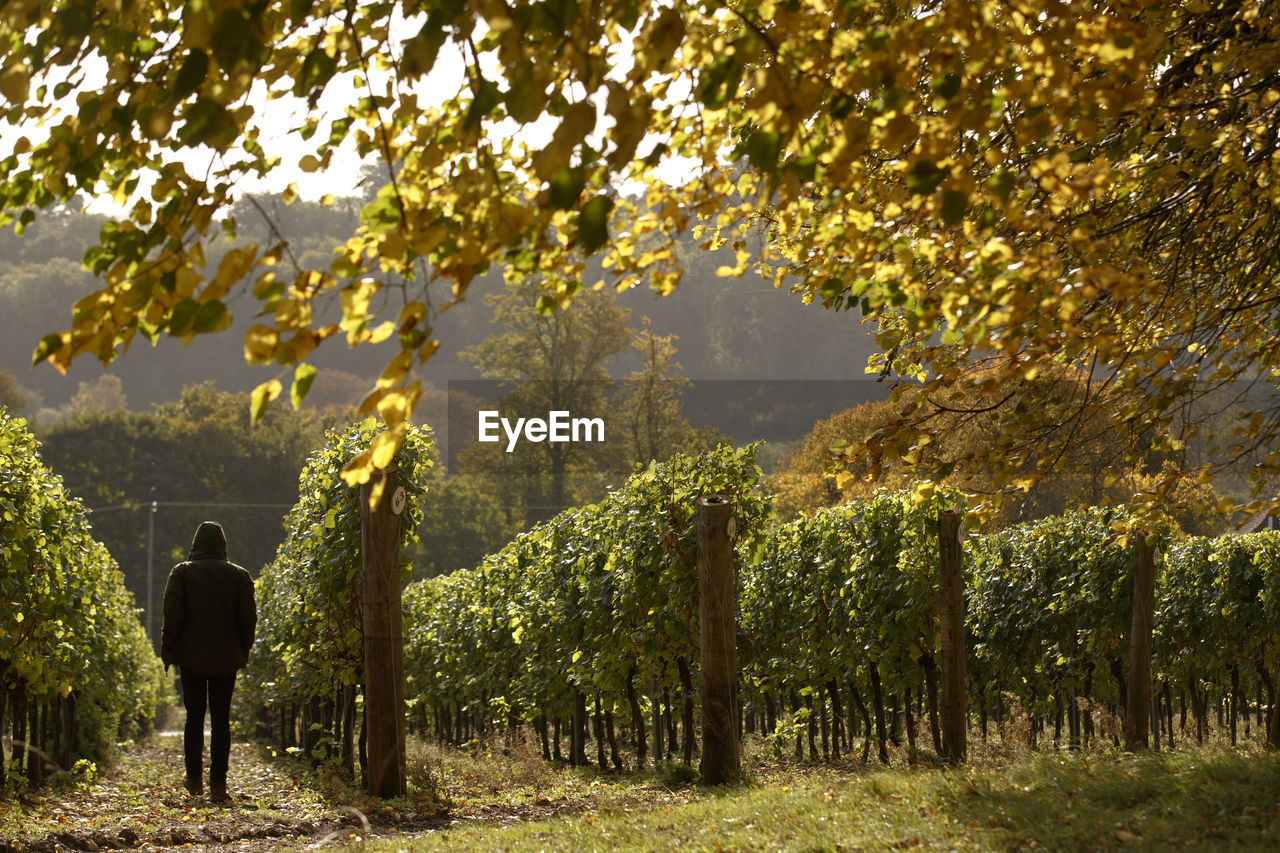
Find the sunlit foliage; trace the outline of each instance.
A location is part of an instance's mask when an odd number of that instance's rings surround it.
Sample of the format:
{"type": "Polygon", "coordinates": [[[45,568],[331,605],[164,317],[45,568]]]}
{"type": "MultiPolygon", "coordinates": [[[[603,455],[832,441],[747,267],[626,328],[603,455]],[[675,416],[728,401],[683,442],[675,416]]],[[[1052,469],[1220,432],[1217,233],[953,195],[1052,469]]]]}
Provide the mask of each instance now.
{"type": "MultiPolygon", "coordinates": [[[[227,327],[229,298],[247,290],[265,313],[244,340],[249,361],[298,365],[293,394],[301,397],[314,373],[304,359],[327,338],[401,344],[363,406],[385,418],[395,443],[419,392],[412,370],[436,350],[436,314],[495,262],[544,279],[544,307],[567,300],[591,278],[585,259],[596,254],[614,283],[672,291],[682,276],[670,247],[690,228],[710,247],[730,243],[739,253],[725,275],[753,273],[831,308],[855,307],[881,325],[879,368],[938,387],[965,383],[975,355],[1000,358],[969,385],[987,401],[1052,360],[1076,364],[1096,381],[1082,409],[1101,413],[1123,400],[1122,422],[1173,443],[1195,432],[1168,437],[1180,404],[1229,381],[1270,380],[1280,361],[1274,305],[1280,227],[1280,18],[1266,2],[917,2],[605,2],[453,0],[436,4],[312,2],[9,2],[0,17],[0,86],[21,135],[0,165],[0,216],[22,228],[40,209],[84,192],[132,205],[129,221],[108,224],[85,260],[103,279],[102,289],[77,303],[69,329],[42,339],[34,355],[62,368],[83,353],[108,360],[137,335],[186,337],[227,327]],[[239,179],[272,171],[279,157],[260,143],[265,111],[251,91],[319,104],[332,92],[344,106],[339,115],[312,111],[294,131],[315,147],[298,162],[308,172],[324,168],[347,141],[384,162],[387,182],[362,212],[363,224],[325,269],[304,269],[283,244],[240,246],[206,270],[204,256],[239,179]],[[342,321],[314,324],[313,300],[337,296],[342,321]],[[743,237],[767,224],[770,237],[756,253],[743,237]],[[659,179],[665,162],[684,163],[686,178],[659,179]],[[455,82],[429,72],[448,62],[463,69],[455,82]],[[209,170],[183,162],[196,152],[209,170]]],[[[1280,420],[1268,405],[1215,439],[1227,458],[1274,439],[1280,420]]],[[[888,429],[871,454],[937,434],[934,421],[922,419],[888,429]]],[[[1048,459],[1075,445],[1070,419],[1043,444],[1048,459]]],[[[346,472],[351,483],[368,479],[372,456],[361,456],[346,472]]],[[[282,393],[282,381],[262,385],[259,404],[282,393]]]]}

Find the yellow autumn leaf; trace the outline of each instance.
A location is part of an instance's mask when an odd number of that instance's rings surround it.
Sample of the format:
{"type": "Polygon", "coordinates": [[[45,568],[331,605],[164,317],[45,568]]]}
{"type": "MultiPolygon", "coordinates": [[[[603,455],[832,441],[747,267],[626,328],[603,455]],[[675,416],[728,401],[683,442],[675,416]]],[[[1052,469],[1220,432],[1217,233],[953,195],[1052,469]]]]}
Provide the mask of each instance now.
{"type": "Polygon", "coordinates": [[[396,332],[396,324],[390,321],[385,321],[370,332],[368,336],[368,343],[377,344],[387,340],[390,336],[396,332]]]}
{"type": "Polygon", "coordinates": [[[300,409],[302,402],[309,390],[317,374],[317,369],[309,364],[302,363],[297,365],[291,389],[291,403],[295,410],[300,409]]]}
{"type": "Polygon", "coordinates": [[[276,305],[274,314],[277,327],[281,330],[302,329],[308,327],[312,320],[312,307],[309,301],[299,298],[284,299],[276,305]]]}
{"type": "Polygon", "coordinates": [[[414,253],[420,256],[427,256],[439,246],[448,237],[449,229],[442,225],[433,225],[423,230],[415,235],[411,244],[414,253]]]}
{"type": "Polygon", "coordinates": [[[340,471],[340,478],[350,487],[354,487],[369,481],[372,475],[373,467],[371,460],[371,450],[365,450],[353,457],[340,471]]]}
{"type": "Polygon", "coordinates": [[[413,351],[409,350],[402,350],[386,366],[376,383],[379,388],[388,388],[399,383],[408,373],[412,366],[413,351]]]}
{"type": "Polygon", "coordinates": [[[913,504],[918,505],[926,502],[933,498],[937,490],[937,485],[930,481],[923,481],[914,486],[911,497],[913,504]]]}
{"type": "Polygon", "coordinates": [[[380,284],[372,278],[363,278],[342,289],[340,293],[340,300],[343,316],[340,326],[343,330],[348,332],[348,343],[354,345],[368,318],[369,305],[373,295],[380,289],[380,284]]]}
{"type": "Polygon", "coordinates": [[[683,269],[671,272],[655,273],[652,279],[652,285],[654,290],[661,296],[666,296],[673,292],[677,286],[683,275],[683,269]]]}
{"type": "Polygon", "coordinates": [[[387,389],[377,404],[378,413],[382,420],[390,427],[398,427],[408,419],[421,394],[421,382],[415,381],[408,386],[387,389]]]}
{"type": "Polygon", "coordinates": [[[209,302],[221,300],[233,285],[237,282],[253,267],[257,252],[257,244],[250,245],[228,251],[221,260],[216,274],[200,295],[200,302],[209,302]]]}
{"type": "Polygon", "coordinates": [[[209,46],[211,35],[211,29],[210,14],[207,7],[190,4],[184,4],[183,19],[183,39],[190,48],[203,48],[209,46]]]}
{"type": "Polygon", "coordinates": [[[371,445],[370,464],[376,469],[385,469],[391,464],[403,441],[405,431],[403,424],[399,424],[394,427],[390,427],[376,436],[371,445]]]}
{"type": "Polygon", "coordinates": [[[400,327],[405,328],[414,326],[426,317],[427,310],[425,304],[419,301],[412,301],[407,303],[401,308],[396,322],[400,327]]]}
{"type": "Polygon", "coordinates": [[[249,364],[267,364],[273,359],[279,339],[278,332],[274,329],[263,324],[255,324],[246,332],[244,346],[245,361],[249,364]]]}
{"type": "Polygon", "coordinates": [[[280,381],[272,379],[257,386],[251,393],[250,413],[252,423],[260,422],[268,404],[279,396],[283,389],[280,381]]]}
{"type": "Polygon", "coordinates": [[[387,388],[375,388],[366,395],[357,407],[357,413],[364,415],[370,414],[375,410],[377,405],[388,392],[387,388]]]}
{"type": "Polygon", "coordinates": [[[305,359],[318,346],[318,338],[317,334],[308,329],[301,329],[286,343],[281,347],[277,347],[276,356],[276,361],[283,364],[295,363],[305,359]]]}
{"type": "Polygon", "coordinates": [[[0,92],[11,105],[22,105],[28,100],[30,85],[30,73],[25,64],[18,63],[5,70],[0,76],[0,92]]]}

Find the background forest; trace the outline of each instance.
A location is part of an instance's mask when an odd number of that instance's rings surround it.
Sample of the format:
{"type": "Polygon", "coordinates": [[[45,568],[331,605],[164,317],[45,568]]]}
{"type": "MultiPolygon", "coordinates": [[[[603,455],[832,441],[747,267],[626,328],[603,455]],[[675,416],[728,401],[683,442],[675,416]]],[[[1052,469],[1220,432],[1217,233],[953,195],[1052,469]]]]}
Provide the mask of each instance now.
{"type": "MultiPolygon", "coordinates": [[[[473,297],[445,312],[440,323],[441,352],[421,371],[428,385],[416,415],[435,429],[439,452],[415,565],[419,577],[474,565],[521,529],[571,503],[597,499],[640,463],[721,439],[770,441],[760,458],[771,469],[817,420],[888,392],[862,371],[874,346],[871,335],[847,314],[817,311],[766,282],[726,281],[714,275],[725,254],[704,252],[690,240],[683,259],[688,271],[678,298],[662,300],[649,290],[589,294],[548,319],[529,310],[537,294],[505,284],[498,268],[473,284],[473,297]],[[567,489],[543,494],[541,446],[506,454],[489,446],[448,449],[449,382],[508,396],[515,387],[497,380],[553,374],[557,368],[589,380],[565,406],[608,413],[609,441],[571,460],[567,489]],[[539,325],[563,325],[564,339],[590,344],[556,351],[535,364],[517,355],[539,325]],[[620,379],[607,401],[598,396],[620,379]]],[[[147,562],[150,555],[153,600],[158,601],[169,565],[184,554],[196,523],[213,516],[225,524],[235,559],[257,574],[283,540],[282,518],[298,497],[297,474],[328,428],[347,419],[385,364],[387,353],[379,345],[315,353],[317,376],[300,411],[278,401],[256,427],[250,424],[248,392],[280,368],[245,365],[241,341],[256,318],[232,302],[232,334],[195,336],[189,343],[161,335],[155,352],[126,351],[105,371],[95,363],[78,361],[64,377],[43,364],[31,368],[31,352],[40,335],[67,323],[69,306],[100,284],[81,261],[107,217],[83,212],[72,205],[43,216],[22,236],[0,232],[0,403],[38,430],[45,459],[90,510],[95,534],[115,554],[140,605],[147,603],[147,562]]],[[[328,204],[243,199],[233,211],[241,241],[267,241],[271,235],[258,205],[269,206],[272,223],[304,264],[317,264],[355,226],[364,199],[353,196],[328,204]]],[[[552,404],[526,388],[515,396],[544,411],[552,404]]]]}

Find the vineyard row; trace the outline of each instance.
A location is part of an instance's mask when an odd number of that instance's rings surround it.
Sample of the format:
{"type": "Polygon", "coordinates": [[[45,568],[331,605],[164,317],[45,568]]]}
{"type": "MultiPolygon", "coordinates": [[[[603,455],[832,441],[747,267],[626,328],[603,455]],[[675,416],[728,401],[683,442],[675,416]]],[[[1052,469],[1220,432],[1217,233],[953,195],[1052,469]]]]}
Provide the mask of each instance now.
{"type": "MultiPolygon", "coordinates": [[[[889,744],[904,735],[913,755],[917,728],[940,750],[938,727],[937,519],[940,509],[959,507],[959,496],[938,491],[926,500],[900,493],[823,511],[771,528],[752,448],[722,448],[699,456],[679,456],[638,473],[598,504],[570,510],[520,536],[474,569],[411,584],[405,591],[405,673],[412,726],[455,744],[527,723],[533,726],[545,757],[585,764],[589,740],[602,767],[676,756],[690,763],[697,744],[699,642],[694,501],[704,494],[724,494],[733,502],[736,545],[740,730],[766,733],[812,757],[872,751],[887,760],[889,744]]],[[[973,724],[985,739],[990,722],[1005,730],[1014,710],[1028,720],[1027,740],[1079,744],[1110,736],[1125,704],[1133,551],[1120,513],[1090,508],[964,541],[969,706],[973,724]]],[[[360,655],[358,507],[336,474],[341,462],[372,440],[374,427],[368,424],[335,436],[304,472],[302,495],[287,542],[261,582],[265,632],[250,680],[262,728],[287,745],[313,750],[324,741],[353,761],[360,655]]],[[[1271,718],[1277,665],[1277,594],[1280,590],[1280,534],[1173,540],[1166,530],[1156,592],[1152,711],[1154,745],[1168,745],[1186,730],[1188,707],[1197,737],[1204,738],[1214,706],[1226,713],[1232,738],[1252,699],[1255,719],[1271,718]]],[[[412,431],[399,464],[409,483],[430,455],[428,434],[412,431]]],[[[412,494],[408,514],[421,513],[422,494],[412,494]]]]}
{"type": "Polygon", "coordinates": [[[71,770],[77,760],[103,761],[110,743],[148,730],[173,695],[169,682],[145,635],[119,568],[102,544],[93,539],[84,506],[66,493],[60,480],[41,462],[37,442],[21,419],[12,418],[0,408],[0,730],[8,735],[0,745],[0,785],[11,774],[24,774],[33,785],[42,782],[47,769],[71,770]]]}

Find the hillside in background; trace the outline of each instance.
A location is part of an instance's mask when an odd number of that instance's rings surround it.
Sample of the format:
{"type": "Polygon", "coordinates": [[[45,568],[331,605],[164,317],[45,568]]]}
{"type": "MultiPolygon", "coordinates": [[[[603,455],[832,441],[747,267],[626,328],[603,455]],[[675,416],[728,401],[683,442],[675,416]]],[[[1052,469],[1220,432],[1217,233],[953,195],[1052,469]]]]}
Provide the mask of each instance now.
{"type": "MultiPolygon", "coordinates": [[[[620,303],[631,310],[630,324],[639,328],[642,316],[650,316],[655,334],[677,334],[678,359],[686,376],[696,379],[862,379],[867,357],[875,348],[870,329],[861,325],[856,314],[818,310],[760,280],[717,278],[715,271],[732,253],[704,251],[690,237],[682,246],[686,277],[677,292],[666,299],[641,288],[621,294],[620,303]]],[[[46,364],[31,367],[31,353],[42,335],[68,327],[73,304],[100,284],[82,265],[82,256],[107,218],[65,209],[41,216],[20,238],[8,230],[0,232],[0,363],[28,393],[27,415],[66,406],[83,383],[97,383],[105,371],[91,360],[77,360],[64,378],[46,364]]],[[[135,411],[178,398],[185,387],[211,380],[224,391],[246,391],[277,374],[277,367],[248,367],[242,355],[243,332],[256,321],[250,312],[255,303],[243,295],[226,300],[234,318],[231,333],[197,337],[189,344],[162,335],[154,351],[140,338],[107,369],[119,380],[129,408],[135,411]]],[[[442,390],[450,380],[478,378],[474,368],[458,359],[458,353],[494,332],[483,296],[503,289],[501,270],[495,269],[473,284],[466,300],[441,315],[435,325],[443,346],[423,371],[425,379],[442,390]]],[[[362,200],[348,197],[328,207],[300,201],[286,208],[271,200],[263,202],[299,263],[323,265],[332,248],[351,235],[362,200]]],[[[313,405],[343,404],[360,397],[388,360],[393,343],[349,349],[336,342],[318,349],[309,360],[321,370],[311,401],[313,405]]],[[[242,241],[266,244],[273,238],[260,211],[244,200],[234,209],[242,241]]],[[[221,250],[208,248],[209,267],[216,268],[221,250]]],[[[633,367],[625,358],[616,365],[619,376],[633,367]]],[[[861,400],[833,400],[833,411],[861,400]]],[[[45,422],[57,414],[46,411],[45,422]]]]}

